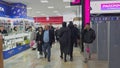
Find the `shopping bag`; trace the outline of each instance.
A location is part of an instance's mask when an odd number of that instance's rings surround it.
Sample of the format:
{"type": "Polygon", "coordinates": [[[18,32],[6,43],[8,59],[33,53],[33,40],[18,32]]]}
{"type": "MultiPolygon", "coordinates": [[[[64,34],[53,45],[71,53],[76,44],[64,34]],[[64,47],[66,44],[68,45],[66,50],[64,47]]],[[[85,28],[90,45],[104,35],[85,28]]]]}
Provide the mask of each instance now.
{"type": "Polygon", "coordinates": [[[87,54],[88,53],[90,53],[90,48],[88,46],[86,49],[87,54]]]}

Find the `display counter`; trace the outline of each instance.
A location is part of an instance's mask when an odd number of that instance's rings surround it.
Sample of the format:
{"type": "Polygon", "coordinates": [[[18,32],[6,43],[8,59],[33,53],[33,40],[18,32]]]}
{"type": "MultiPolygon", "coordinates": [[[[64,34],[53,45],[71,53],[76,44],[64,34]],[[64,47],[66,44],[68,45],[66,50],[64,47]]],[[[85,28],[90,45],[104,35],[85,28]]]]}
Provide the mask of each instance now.
{"type": "Polygon", "coordinates": [[[30,36],[31,32],[26,32],[26,33],[12,34],[13,35],[3,36],[4,43],[3,41],[3,58],[5,59],[10,58],[10,57],[15,55],[29,48],[30,46],[29,47],[30,40],[30,36]]]}

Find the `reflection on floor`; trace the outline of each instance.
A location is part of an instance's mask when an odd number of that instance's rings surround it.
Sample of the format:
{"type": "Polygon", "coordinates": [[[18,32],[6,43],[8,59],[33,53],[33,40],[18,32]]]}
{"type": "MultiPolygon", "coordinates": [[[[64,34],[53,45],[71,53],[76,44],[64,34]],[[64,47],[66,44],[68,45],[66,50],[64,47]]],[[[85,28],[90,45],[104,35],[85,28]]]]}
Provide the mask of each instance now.
{"type": "Polygon", "coordinates": [[[65,63],[63,60],[61,60],[59,56],[60,56],[59,48],[59,44],[57,42],[54,46],[53,44],[52,51],[51,62],[46,62],[48,61],[44,58],[39,58],[38,60],[37,55],[37,51],[33,51],[30,49],[21,53],[6,60],[4,60],[4,68],[87,68],[87,67],[83,62],[83,58],[81,54],[80,55],[80,51],[79,48],[74,48],[74,58],[73,62],[71,62],[69,61],[69,57],[67,57],[68,62],[65,63]]]}

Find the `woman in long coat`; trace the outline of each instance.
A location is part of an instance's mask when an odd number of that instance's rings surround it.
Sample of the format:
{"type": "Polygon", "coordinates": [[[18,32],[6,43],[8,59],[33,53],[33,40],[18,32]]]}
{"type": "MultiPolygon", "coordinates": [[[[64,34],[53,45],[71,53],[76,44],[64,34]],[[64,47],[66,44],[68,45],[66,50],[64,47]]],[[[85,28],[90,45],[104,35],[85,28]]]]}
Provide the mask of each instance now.
{"type": "Polygon", "coordinates": [[[63,58],[63,53],[64,55],[64,61],[66,62],[67,61],[66,58],[67,54],[69,54],[70,47],[69,49],[70,45],[70,39],[71,41],[70,36],[71,32],[70,34],[70,29],[66,26],[66,22],[64,22],[62,23],[62,27],[59,31],[59,33],[60,39],[59,37],[60,45],[61,56],[59,57],[63,58]]]}

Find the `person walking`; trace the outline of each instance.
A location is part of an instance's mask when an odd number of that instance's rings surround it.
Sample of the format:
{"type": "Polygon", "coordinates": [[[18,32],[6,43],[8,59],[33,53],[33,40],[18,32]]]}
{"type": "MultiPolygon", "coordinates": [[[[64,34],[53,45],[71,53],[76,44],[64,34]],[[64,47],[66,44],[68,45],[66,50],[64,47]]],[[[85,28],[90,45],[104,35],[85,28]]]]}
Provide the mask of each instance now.
{"type": "Polygon", "coordinates": [[[71,38],[70,45],[70,51],[69,49],[70,57],[70,61],[73,61],[73,48],[74,42],[75,42],[77,38],[77,34],[78,34],[74,26],[72,21],[70,21],[68,25],[69,28],[71,33],[70,40],[71,38]]]}
{"type": "Polygon", "coordinates": [[[38,51],[41,56],[43,55],[43,48],[42,50],[43,42],[43,28],[41,26],[38,31],[36,36],[37,48],[38,51]]]}
{"type": "Polygon", "coordinates": [[[48,62],[50,62],[51,52],[52,42],[53,44],[54,39],[54,35],[52,31],[52,30],[49,29],[49,25],[45,25],[45,29],[43,33],[43,49],[45,57],[46,58],[48,58],[48,62]]]}
{"type": "Polygon", "coordinates": [[[57,27],[55,31],[55,35],[57,43],[59,40],[59,34],[58,36],[59,31],[59,27],[57,27]]]}
{"type": "Polygon", "coordinates": [[[92,58],[91,57],[91,52],[92,54],[91,47],[92,49],[92,44],[96,37],[95,32],[91,27],[90,29],[90,24],[89,23],[87,24],[86,25],[83,31],[82,30],[82,35],[83,37],[82,38],[84,46],[84,55],[85,59],[84,62],[87,63],[88,59],[92,58]]]}
{"type": "Polygon", "coordinates": [[[78,47],[78,39],[80,42],[80,32],[78,28],[77,29],[77,24],[74,24],[75,35],[74,33],[75,37],[74,43],[75,45],[73,46],[78,47]]]}
{"type": "Polygon", "coordinates": [[[70,39],[71,41],[70,36],[71,32],[70,34],[70,30],[67,26],[65,21],[64,23],[63,21],[62,26],[59,30],[59,39],[60,45],[60,49],[61,55],[60,56],[63,60],[63,53],[64,55],[64,62],[67,62],[66,57],[68,53],[69,55],[69,51],[70,47],[69,49],[70,45],[70,39]]]}

